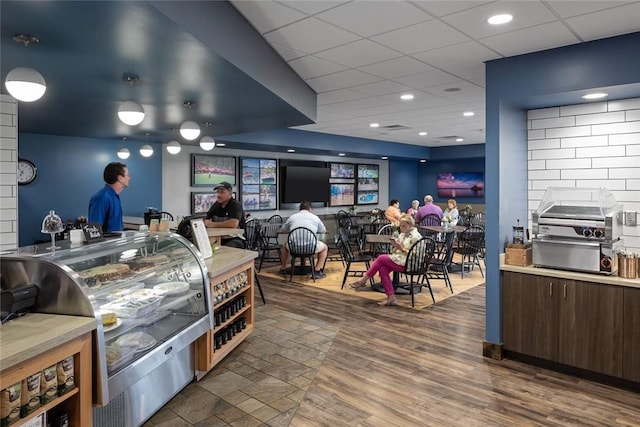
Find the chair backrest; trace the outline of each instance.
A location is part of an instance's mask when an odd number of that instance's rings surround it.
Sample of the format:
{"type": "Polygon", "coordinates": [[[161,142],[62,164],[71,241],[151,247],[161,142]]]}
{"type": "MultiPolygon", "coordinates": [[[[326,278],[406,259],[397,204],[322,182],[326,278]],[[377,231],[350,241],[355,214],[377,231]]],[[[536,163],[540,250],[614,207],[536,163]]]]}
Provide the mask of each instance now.
{"type": "Polygon", "coordinates": [[[408,252],[405,264],[405,269],[404,273],[410,275],[425,274],[427,270],[435,251],[436,243],[431,237],[424,237],[412,245],[408,252]]]}
{"type": "Polygon", "coordinates": [[[160,213],[161,219],[166,219],[173,222],[174,218],[172,214],[168,212],[163,211],[161,212],[160,213]]]}
{"type": "Polygon", "coordinates": [[[468,227],[458,235],[458,247],[457,251],[463,253],[470,254],[474,254],[480,251],[484,247],[485,231],[483,227],[472,225],[468,227]]]}
{"type": "Polygon", "coordinates": [[[277,224],[282,224],[284,221],[281,215],[275,214],[276,215],[272,215],[267,221],[268,223],[277,224]]]}
{"type": "Polygon", "coordinates": [[[275,223],[270,223],[260,223],[258,230],[258,239],[259,245],[262,249],[266,249],[272,242],[275,244],[275,241],[278,237],[278,231],[281,227],[281,224],[275,223]]]}
{"type": "Polygon", "coordinates": [[[432,214],[428,214],[423,218],[422,218],[419,225],[424,226],[439,226],[441,223],[441,218],[436,214],[430,213],[432,214]]]}
{"type": "Polygon", "coordinates": [[[341,231],[337,244],[342,257],[345,262],[353,262],[354,257],[353,252],[349,243],[347,236],[343,236],[341,231]]]}
{"type": "Polygon", "coordinates": [[[460,211],[459,210],[459,215],[457,225],[467,227],[472,224],[471,223],[471,219],[473,216],[469,211],[464,210],[460,211]]]}
{"type": "Polygon", "coordinates": [[[484,212],[477,212],[470,220],[470,224],[480,226],[484,228],[485,227],[486,219],[486,213],[484,212]]]}
{"type": "Polygon", "coordinates": [[[309,256],[314,255],[317,244],[317,235],[311,230],[304,227],[299,227],[290,231],[288,238],[288,243],[289,251],[292,256],[309,256]]]}
{"type": "Polygon", "coordinates": [[[390,224],[386,224],[379,228],[378,232],[376,233],[379,235],[392,235],[393,233],[393,225],[389,223],[390,224]]]}
{"type": "Polygon", "coordinates": [[[336,215],[336,216],[338,223],[338,227],[341,228],[351,228],[353,224],[350,216],[346,211],[342,210],[340,210],[336,215]]]}
{"type": "Polygon", "coordinates": [[[258,240],[258,236],[260,225],[258,221],[252,219],[248,221],[247,220],[244,231],[244,235],[246,242],[248,250],[257,250],[259,245],[258,240]]]}
{"type": "Polygon", "coordinates": [[[453,256],[454,254],[453,247],[456,237],[454,232],[443,233],[445,237],[444,242],[436,249],[433,258],[439,264],[444,265],[448,267],[451,265],[453,256]]]}

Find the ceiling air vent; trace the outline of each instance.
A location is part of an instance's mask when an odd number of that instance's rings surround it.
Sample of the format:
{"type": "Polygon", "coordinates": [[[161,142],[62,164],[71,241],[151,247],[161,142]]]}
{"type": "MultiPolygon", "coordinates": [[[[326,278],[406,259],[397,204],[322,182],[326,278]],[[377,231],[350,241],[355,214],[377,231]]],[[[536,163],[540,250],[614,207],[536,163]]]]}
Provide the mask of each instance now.
{"type": "Polygon", "coordinates": [[[405,126],[399,125],[395,124],[397,125],[380,126],[379,130],[380,129],[384,129],[389,131],[404,130],[410,129],[410,128],[405,126]]]}

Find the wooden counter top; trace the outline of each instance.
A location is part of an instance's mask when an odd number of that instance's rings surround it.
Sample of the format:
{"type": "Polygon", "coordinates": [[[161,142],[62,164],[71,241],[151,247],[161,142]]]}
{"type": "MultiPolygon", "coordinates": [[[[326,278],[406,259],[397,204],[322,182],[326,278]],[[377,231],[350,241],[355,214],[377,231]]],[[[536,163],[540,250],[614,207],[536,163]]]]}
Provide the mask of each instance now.
{"type": "Polygon", "coordinates": [[[251,261],[257,257],[258,253],[254,251],[240,249],[224,246],[220,246],[215,252],[211,258],[205,260],[208,271],[209,277],[213,278],[248,261],[251,261]]]}
{"type": "Polygon", "coordinates": [[[0,326],[0,367],[3,371],[29,359],[40,355],[68,341],[94,330],[97,326],[96,318],[35,313],[30,313],[22,317],[10,321],[0,326]]]}
{"type": "Polygon", "coordinates": [[[575,280],[628,287],[640,288],[640,279],[629,279],[621,278],[616,275],[606,275],[585,273],[529,266],[524,267],[504,264],[504,254],[501,254],[501,260],[500,271],[508,271],[534,275],[539,275],[570,280],[575,280]]]}
{"type": "Polygon", "coordinates": [[[243,234],[245,230],[237,228],[212,228],[206,227],[208,237],[231,236],[238,236],[243,234]]]}

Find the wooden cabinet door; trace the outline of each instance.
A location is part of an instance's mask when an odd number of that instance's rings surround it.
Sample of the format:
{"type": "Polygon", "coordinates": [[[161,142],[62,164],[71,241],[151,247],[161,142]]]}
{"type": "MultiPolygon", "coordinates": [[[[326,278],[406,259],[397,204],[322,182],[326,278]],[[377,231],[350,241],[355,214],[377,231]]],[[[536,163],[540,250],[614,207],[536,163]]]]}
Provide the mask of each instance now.
{"type": "Polygon", "coordinates": [[[558,298],[557,279],[540,276],[509,272],[504,272],[502,284],[502,325],[503,347],[508,350],[549,360],[558,361],[558,298]]]}
{"type": "Polygon", "coordinates": [[[640,288],[624,288],[623,293],[623,334],[624,338],[623,343],[623,377],[628,380],[640,382],[640,288]]]}
{"type": "Polygon", "coordinates": [[[565,364],[618,377],[622,375],[623,288],[618,286],[602,285],[594,283],[560,279],[559,330],[559,362],[565,364]]]}

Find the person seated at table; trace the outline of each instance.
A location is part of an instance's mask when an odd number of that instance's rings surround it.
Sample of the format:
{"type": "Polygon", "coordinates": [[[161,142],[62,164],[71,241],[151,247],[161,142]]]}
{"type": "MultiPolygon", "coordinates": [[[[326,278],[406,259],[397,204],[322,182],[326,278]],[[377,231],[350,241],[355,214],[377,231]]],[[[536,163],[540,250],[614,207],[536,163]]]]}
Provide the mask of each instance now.
{"type": "Polygon", "coordinates": [[[396,305],[395,292],[391,277],[391,272],[403,272],[405,268],[406,257],[409,250],[422,236],[415,226],[415,222],[412,216],[408,214],[402,214],[399,223],[401,233],[398,238],[389,237],[392,248],[391,254],[382,254],[377,257],[363,276],[358,280],[349,284],[350,288],[355,289],[365,287],[368,281],[378,273],[386,295],[388,299],[378,302],[379,306],[396,305]]]}
{"type": "Polygon", "coordinates": [[[406,213],[410,215],[415,219],[416,216],[419,208],[419,202],[416,198],[416,200],[413,200],[411,204],[411,207],[407,209],[406,213]]]}
{"type": "Polygon", "coordinates": [[[401,203],[396,199],[392,199],[389,204],[385,211],[385,215],[386,219],[390,221],[395,226],[399,225],[399,220],[402,214],[399,207],[401,203]]]}
{"type": "Polygon", "coordinates": [[[459,212],[457,208],[457,202],[453,199],[449,199],[447,202],[447,207],[443,213],[443,220],[449,219],[449,223],[455,226],[457,224],[459,216],[459,212]]]}
{"type": "Polygon", "coordinates": [[[430,195],[425,195],[424,200],[424,205],[420,207],[417,214],[415,218],[416,223],[420,224],[425,217],[430,214],[436,214],[441,220],[443,216],[443,212],[441,208],[433,203],[433,197],[430,195]]]}
{"type": "MultiPolygon", "coordinates": [[[[245,229],[245,217],[241,203],[232,197],[232,187],[230,183],[226,182],[222,182],[214,187],[217,197],[217,199],[207,212],[204,222],[206,227],[211,228],[236,228],[245,229]]],[[[221,243],[223,246],[227,246],[244,249],[246,248],[246,243],[243,237],[239,236],[235,237],[230,237],[222,238],[221,243]]]]}
{"type": "MultiPolygon", "coordinates": [[[[298,227],[304,227],[310,229],[317,237],[317,233],[326,233],[326,228],[321,219],[316,215],[312,213],[311,203],[308,201],[302,201],[299,206],[299,212],[290,216],[282,226],[281,230],[289,232],[298,227]]],[[[315,251],[317,255],[317,260],[315,264],[315,278],[320,278],[325,277],[324,268],[328,253],[328,246],[323,242],[318,239],[315,251]]],[[[281,247],[281,273],[285,274],[290,253],[286,243],[281,247]]]]}

